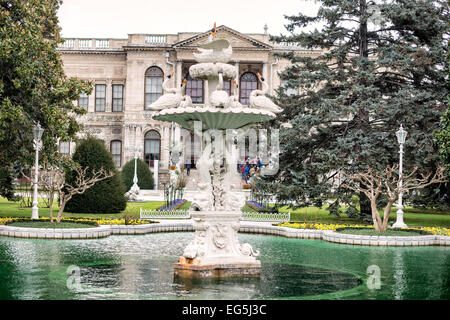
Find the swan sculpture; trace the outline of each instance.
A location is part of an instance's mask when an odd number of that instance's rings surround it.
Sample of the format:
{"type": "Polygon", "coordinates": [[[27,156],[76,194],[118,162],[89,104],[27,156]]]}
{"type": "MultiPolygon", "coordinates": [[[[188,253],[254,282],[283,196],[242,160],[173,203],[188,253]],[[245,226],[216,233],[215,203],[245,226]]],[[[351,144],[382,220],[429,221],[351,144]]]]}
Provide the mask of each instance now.
{"type": "Polygon", "coordinates": [[[229,41],[225,39],[215,39],[216,33],[216,25],[214,22],[214,26],[208,38],[208,43],[198,46],[199,53],[193,53],[194,56],[197,62],[203,63],[206,62],[210,62],[214,63],[219,62],[227,63],[230,59],[232,55],[232,49],[231,45],[229,41]]]}
{"type": "Polygon", "coordinates": [[[241,108],[243,107],[241,103],[239,101],[239,96],[238,89],[239,87],[235,79],[232,83],[233,89],[233,95],[229,97],[228,103],[227,103],[226,107],[233,108],[241,108]]]}
{"type": "Polygon", "coordinates": [[[219,66],[218,70],[219,82],[215,90],[211,93],[210,98],[210,105],[214,107],[223,107],[228,103],[229,99],[227,92],[223,90],[223,72],[221,68],[219,66]]]}
{"type": "MultiPolygon", "coordinates": [[[[184,107],[182,108],[191,107],[193,106],[191,97],[185,94],[186,88],[185,84],[183,87],[182,94],[181,102],[179,107],[184,107]]],[[[187,83],[187,80],[185,79],[184,78],[183,83],[187,83]]]]}
{"type": "Polygon", "coordinates": [[[186,80],[184,80],[180,88],[167,88],[167,83],[170,78],[168,75],[168,79],[165,80],[163,84],[164,91],[165,93],[149,106],[149,110],[155,111],[159,111],[168,108],[175,108],[179,106],[182,100],[182,92],[186,84],[186,80]]]}
{"type": "Polygon", "coordinates": [[[263,90],[254,90],[250,93],[249,102],[249,107],[269,111],[275,113],[279,113],[283,111],[280,107],[275,104],[272,100],[265,96],[268,90],[268,86],[263,77],[258,73],[257,76],[263,87],[263,90]]]}

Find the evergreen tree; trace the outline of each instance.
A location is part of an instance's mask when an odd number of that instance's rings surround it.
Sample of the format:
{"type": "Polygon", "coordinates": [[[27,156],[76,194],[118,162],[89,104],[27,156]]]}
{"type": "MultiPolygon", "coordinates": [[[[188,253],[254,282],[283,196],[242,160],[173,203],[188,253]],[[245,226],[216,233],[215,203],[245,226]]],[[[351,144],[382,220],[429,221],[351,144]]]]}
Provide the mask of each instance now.
{"type": "MultiPolygon", "coordinates": [[[[404,156],[404,169],[416,165],[423,170],[434,169],[439,158],[436,145],[433,141],[433,132],[439,127],[439,119],[446,107],[448,85],[445,80],[448,68],[446,61],[449,13],[446,1],[416,0],[371,1],[360,0],[320,0],[321,5],[315,17],[309,17],[300,13],[296,16],[287,16],[289,23],[286,27],[290,34],[271,37],[272,41],[294,44],[307,49],[323,49],[323,54],[300,56],[293,51],[279,54],[281,58],[289,59],[292,65],[279,75],[287,81],[287,86],[277,91],[277,101],[285,110],[275,122],[290,122],[294,127],[280,130],[280,171],[274,176],[266,177],[266,187],[277,193],[278,202],[293,201],[295,206],[322,205],[323,199],[336,198],[329,210],[336,213],[341,203],[351,204],[354,194],[340,187],[339,168],[349,172],[364,171],[369,164],[374,170],[382,170],[386,165],[398,163],[398,144],[395,134],[401,123],[408,132],[404,156]],[[299,94],[292,95],[285,94],[288,88],[299,89],[299,94]],[[317,26],[313,31],[302,31],[302,27],[317,26]]],[[[361,203],[365,196],[356,194],[359,198],[362,213],[369,213],[371,209],[361,203]]],[[[358,209],[356,205],[350,207],[353,213],[358,209]]]]}
{"type": "MultiPolygon", "coordinates": [[[[137,159],[136,163],[137,171],[138,185],[140,189],[154,189],[154,181],[153,176],[147,163],[140,159],[137,159]]],[[[134,158],[125,164],[122,169],[121,173],[124,184],[127,191],[130,189],[133,184],[135,162],[134,158]]]]}
{"type": "MultiPolygon", "coordinates": [[[[107,171],[113,170],[116,174],[115,175],[99,182],[82,194],[74,195],[67,203],[65,207],[65,212],[84,213],[118,213],[122,211],[126,208],[126,199],[124,195],[126,191],[120,174],[115,167],[112,158],[112,156],[101,141],[94,137],[89,137],[84,140],[81,140],[74,153],[72,158],[74,162],[78,163],[83,168],[89,167],[88,174],[92,169],[99,170],[101,167],[107,171]]],[[[69,185],[72,185],[77,173],[72,170],[67,172],[67,176],[66,180],[69,185]]]]}
{"type": "MultiPolygon", "coordinates": [[[[74,115],[85,113],[83,109],[74,105],[73,101],[77,100],[81,92],[89,93],[92,89],[89,83],[75,79],[68,79],[64,73],[61,57],[56,47],[63,42],[60,36],[60,28],[58,24],[57,10],[61,4],[61,0],[32,0],[28,1],[12,0],[0,0],[0,168],[22,167],[27,164],[32,164],[34,159],[34,152],[32,140],[32,125],[38,121],[45,130],[43,137],[44,147],[41,151],[40,160],[46,160],[51,161],[57,153],[57,138],[67,141],[73,139],[79,129],[79,125],[75,120],[74,115]]],[[[1,184],[7,180],[0,180],[1,184]]]]}

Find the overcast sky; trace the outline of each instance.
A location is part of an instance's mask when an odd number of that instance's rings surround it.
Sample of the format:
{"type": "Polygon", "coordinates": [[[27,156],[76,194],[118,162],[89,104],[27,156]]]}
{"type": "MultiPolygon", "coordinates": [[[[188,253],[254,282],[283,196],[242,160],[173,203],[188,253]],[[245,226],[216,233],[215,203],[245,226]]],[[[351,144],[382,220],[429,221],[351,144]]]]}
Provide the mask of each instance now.
{"type": "Polygon", "coordinates": [[[287,22],[283,15],[297,15],[300,11],[305,14],[312,15],[317,11],[317,4],[312,0],[225,0],[219,1],[201,0],[81,0],[64,0],[58,14],[63,37],[97,37],[126,38],[128,34],[136,33],[159,34],[168,34],[182,32],[204,32],[210,29],[215,21],[217,26],[224,25],[243,33],[264,33],[264,24],[268,24],[268,33],[274,35],[287,32],[284,26],[287,22]]]}

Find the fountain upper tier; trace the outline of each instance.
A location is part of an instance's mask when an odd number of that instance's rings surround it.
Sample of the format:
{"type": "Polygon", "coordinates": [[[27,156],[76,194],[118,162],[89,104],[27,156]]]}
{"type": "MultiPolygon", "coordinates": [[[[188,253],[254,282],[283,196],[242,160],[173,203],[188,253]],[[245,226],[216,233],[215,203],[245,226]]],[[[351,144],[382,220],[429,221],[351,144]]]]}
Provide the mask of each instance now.
{"type": "Polygon", "coordinates": [[[233,81],[230,94],[224,90],[224,81],[235,80],[238,76],[238,69],[234,66],[226,63],[231,59],[232,49],[230,42],[224,38],[215,38],[211,35],[206,43],[198,47],[199,52],[194,54],[197,64],[190,66],[189,73],[192,78],[205,81],[204,103],[200,105],[193,105],[190,97],[183,95],[184,87],[176,89],[176,93],[171,93],[169,88],[167,93],[159,99],[164,100],[169,100],[169,104],[164,104],[156,101],[149,109],[159,111],[152,117],[156,120],[175,122],[187,129],[193,130],[195,121],[202,121],[202,130],[215,129],[236,129],[246,127],[256,123],[272,120],[276,117],[275,112],[279,112],[278,106],[252,105],[252,99],[256,98],[268,100],[265,90],[255,90],[250,94],[250,106],[243,106],[239,100],[239,92],[237,82],[233,81]],[[161,107],[154,107],[160,103],[161,107]]]}

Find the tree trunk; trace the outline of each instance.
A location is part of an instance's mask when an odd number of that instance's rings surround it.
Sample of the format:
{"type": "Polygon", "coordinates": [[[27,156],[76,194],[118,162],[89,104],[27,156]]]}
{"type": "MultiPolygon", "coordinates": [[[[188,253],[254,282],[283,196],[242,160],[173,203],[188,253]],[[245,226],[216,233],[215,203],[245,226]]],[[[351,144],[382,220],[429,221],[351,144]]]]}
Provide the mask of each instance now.
{"type": "Polygon", "coordinates": [[[65,203],[61,203],[58,211],[57,219],[57,223],[60,223],[62,216],[63,210],[64,212],[65,203]]]}
{"type": "Polygon", "coordinates": [[[47,195],[49,195],[49,212],[50,222],[53,222],[53,212],[52,207],[54,198],[54,194],[55,193],[51,192],[47,195]]]}
{"type": "Polygon", "coordinates": [[[383,231],[384,233],[387,229],[387,225],[389,220],[389,216],[391,211],[391,209],[395,200],[396,199],[389,199],[389,201],[384,210],[383,221],[383,231]]]}
{"type": "Polygon", "coordinates": [[[376,198],[374,199],[370,199],[371,212],[373,224],[374,224],[374,228],[379,232],[383,232],[382,229],[382,223],[381,218],[378,211],[376,203],[376,198]]]}
{"type": "Polygon", "coordinates": [[[363,221],[370,221],[371,219],[372,214],[371,205],[371,201],[367,198],[363,192],[360,192],[359,195],[360,212],[360,216],[363,221]]]}
{"type": "Polygon", "coordinates": [[[62,214],[63,213],[66,203],[70,200],[71,196],[67,197],[68,196],[63,193],[65,192],[60,192],[59,195],[59,208],[57,218],[57,223],[61,222],[62,214]]]}

